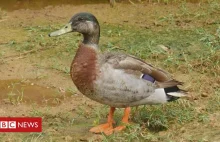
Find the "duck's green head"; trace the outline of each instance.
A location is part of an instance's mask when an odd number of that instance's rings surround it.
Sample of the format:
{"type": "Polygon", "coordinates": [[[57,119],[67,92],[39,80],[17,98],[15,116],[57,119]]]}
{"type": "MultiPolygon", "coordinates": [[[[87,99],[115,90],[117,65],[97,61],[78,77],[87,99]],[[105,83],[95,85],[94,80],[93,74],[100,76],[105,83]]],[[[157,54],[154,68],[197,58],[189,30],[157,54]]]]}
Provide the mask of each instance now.
{"type": "Polygon", "coordinates": [[[78,13],[74,15],[71,19],[68,24],[67,24],[62,28],[59,30],[53,32],[49,34],[50,38],[52,36],[58,36],[67,33],[74,32],[78,32],[82,34],[83,34],[84,38],[83,43],[90,43],[95,44],[93,43],[94,41],[96,45],[97,43],[98,44],[100,33],[100,29],[99,24],[95,16],[90,13],[85,13],[86,12],[82,13],[78,13]]]}

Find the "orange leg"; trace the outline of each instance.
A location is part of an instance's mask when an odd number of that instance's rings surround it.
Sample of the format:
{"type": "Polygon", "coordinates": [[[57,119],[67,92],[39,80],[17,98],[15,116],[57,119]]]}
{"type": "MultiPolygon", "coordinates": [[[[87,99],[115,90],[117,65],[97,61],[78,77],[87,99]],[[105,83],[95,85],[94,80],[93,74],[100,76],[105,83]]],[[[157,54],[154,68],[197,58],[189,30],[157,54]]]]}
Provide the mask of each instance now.
{"type": "Polygon", "coordinates": [[[94,127],[90,129],[90,132],[99,133],[103,132],[104,133],[107,135],[108,135],[112,134],[114,129],[113,128],[113,124],[114,122],[113,117],[115,109],[115,107],[111,107],[110,110],[108,117],[107,123],[99,125],[99,126],[94,127]]]}
{"type": "Polygon", "coordinates": [[[128,121],[131,109],[132,108],[129,107],[125,108],[124,113],[124,115],[122,119],[122,122],[124,125],[119,126],[114,129],[114,131],[120,131],[126,128],[126,124],[127,125],[130,123],[128,121]]]}

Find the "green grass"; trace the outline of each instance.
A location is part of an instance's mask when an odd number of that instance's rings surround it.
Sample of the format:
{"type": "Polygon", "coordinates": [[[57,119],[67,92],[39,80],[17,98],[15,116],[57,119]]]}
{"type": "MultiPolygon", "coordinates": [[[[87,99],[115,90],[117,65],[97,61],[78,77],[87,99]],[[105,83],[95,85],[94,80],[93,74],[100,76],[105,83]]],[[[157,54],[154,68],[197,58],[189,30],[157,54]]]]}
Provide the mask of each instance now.
{"type": "Polygon", "coordinates": [[[24,102],[23,97],[24,99],[24,88],[18,89],[17,90],[17,85],[21,84],[18,82],[14,83],[11,83],[11,84],[6,87],[8,87],[10,91],[8,92],[7,97],[6,95],[4,101],[9,103],[13,105],[18,105],[24,102]]]}
{"type": "MultiPolygon", "coordinates": [[[[177,68],[181,64],[185,65],[184,73],[188,73],[190,71],[201,71],[202,65],[210,62],[214,65],[213,68],[218,68],[219,60],[217,54],[220,47],[219,41],[220,41],[219,31],[219,27],[216,28],[216,33],[208,31],[202,28],[190,29],[191,30],[175,29],[169,29],[165,31],[159,31],[157,32],[149,30],[136,29],[134,30],[130,27],[124,26],[126,27],[111,25],[107,25],[103,24],[102,26],[101,39],[101,43],[100,47],[102,51],[116,51],[125,52],[139,57],[143,59],[158,61],[162,58],[166,59],[162,62],[160,62],[160,66],[164,67],[177,68]],[[162,44],[169,48],[173,51],[173,54],[164,53],[164,51],[157,48],[157,46],[162,44]],[[196,48],[196,50],[191,50],[192,48],[196,48]]],[[[41,56],[41,60],[46,59],[51,63],[50,67],[57,70],[65,73],[69,73],[69,64],[74,56],[74,52],[76,51],[77,45],[82,36],[75,35],[76,39],[70,38],[74,35],[65,35],[61,37],[53,38],[48,38],[46,34],[53,30],[43,30],[41,31],[42,27],[35,27],[38,33],[32,33],[34,30],[31,31],[31,40],[21,43],[15,43],[10,46],[14,47],[21,52],[27,51],[37,47],[52,47],[46,52],[48,55],[41,56]],[[69,63],[66,63],[67,60],[69,63]],[[41,34],[39,35],[39,31],[41,34]]],[[[208,68],[203,70],[207,73],[210,69],[208,68]]]]}

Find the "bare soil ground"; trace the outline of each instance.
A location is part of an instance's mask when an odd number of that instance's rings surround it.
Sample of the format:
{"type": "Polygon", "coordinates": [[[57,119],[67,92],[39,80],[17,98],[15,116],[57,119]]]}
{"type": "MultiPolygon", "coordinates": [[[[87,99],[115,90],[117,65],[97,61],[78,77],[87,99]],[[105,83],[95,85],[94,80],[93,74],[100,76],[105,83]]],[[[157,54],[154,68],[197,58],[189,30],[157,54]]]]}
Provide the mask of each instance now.
{"type": "MultiPolygon", "coordinates": [[[[63,53],[55,54],[55,51],[68,44],[64,42],[60,45],[62,38],[56,41],[56,39],[49,39],[46,34],[40,33],[37,30],[45,30],[41,27],[48,27],[47,32],[51,31],[65,24],[74,13],[85,11],[90,12],[96,15],[102,25],[113,25],[146,30],[150,29],[155,33],[174,28],[179,28],[185,30],[194,29],[209,25],[215,24],[219,13],[214,14],[210,17],[203,18],[206,13],[202,14],[201,5],[197,4],[186,4],[185,6],[190,13],[195,13],[201,10],[200,17],[196,20],[187,16],[183,17],[179,11],[183,5],[172,4],[168,5],[143,3],[134,5],[128,4],[117,4],[115,8],[111,8],[108,4],[82,5],[78,6],[71,5],[51,6],[37,10],[27,10],[23,9],[5,13],[0,20],[0,30],[1,28],[0,40],[0,116],[39,116],[43,117],[43,133],[39,134],[32,133],[30,134],[4,133],[0,134],[1,141],[98,141],[105,140],[113,141],[115,140],[101,135],[95,135],[88,132],[90,127],[105,120],[108,108],[102,105],[88,99],[78,92],[74,86],[68,73],[67,67],[69,67],[74,54],[60,62],[60,54],[65,54],[62,56],[70,56],[69,53],[63,53]],[[40,38],[39,34],[43,37],[43,41],[32,45],[36,35],[40,38]],[[18,45],[25,43],[30,43],[26,47],[18,45]],[[163,19],[168,21],[164,22],[157,19],[163,19]],[[54,42],[48,45],[47,41],[54,42]],[[29,53],[30,50],[34,51],[29,53]]],[[[191,121],[183,125],[179,124],[171,124],[166,131],[150,132],[142,131],[147,134],[147,140],[152,141],[161,141],[161,139],[165,141],[220,141],[220,115],[219,111],[213,111],[213,113],[208,114],[209,122],[205,123],[191,121]]],[[[169,71],[173,73],[176,78],[185,82],[184,89],[190,90],[190,103],[196,103],[198,111],[204,111],[204,107],[207,102],[206,98],[211,99],[212,94],[219,93],[218,89],[220,81],[219,77],[219,64],[217,64],[214,72],[218,75],[214,77],[210,77],[210,75],[202,74],[192,70],[190,74],[177,71],[177,69],[188,71],[184,66],[179,65],[178,68],[170,68],[169,71]],[[199,86],[198,81],[203,81],[199,86]],[[196,86],[201,88],[195,89],[196,86]]],[[[161,58],[156,56],[157,60],[153,61],[154,57],[150,58],[156,65],[160,65],[161,58]]],[[[107,37],[101,37],[101,44],[105,45],[107,37]]],[[[216,54],[215,60],[219,60],[219,50],[216,54]]],[[[69,35],[69,40],[75,36],[69,35]]],[[[81,36],[75,37],[80,40],[81,36]]],[[[122,38],[120,37],[110,37],[113,38],[122,38]]],[[[125,138],[123,140],[130,141],[125,138]]]]}

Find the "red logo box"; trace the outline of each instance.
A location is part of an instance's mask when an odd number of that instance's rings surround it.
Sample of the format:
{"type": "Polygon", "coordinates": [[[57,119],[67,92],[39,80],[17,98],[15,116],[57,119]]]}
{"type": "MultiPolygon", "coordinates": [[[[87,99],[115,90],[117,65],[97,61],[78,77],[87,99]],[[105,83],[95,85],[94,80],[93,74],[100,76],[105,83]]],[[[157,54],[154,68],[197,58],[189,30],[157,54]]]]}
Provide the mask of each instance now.
{"type": "Polygon", "coordinates": [[[42,118],[38,117],[0,117],[0,132],[42,132],[42,118]]]}

